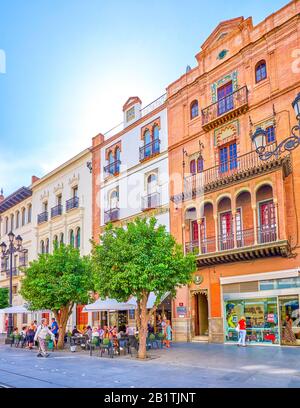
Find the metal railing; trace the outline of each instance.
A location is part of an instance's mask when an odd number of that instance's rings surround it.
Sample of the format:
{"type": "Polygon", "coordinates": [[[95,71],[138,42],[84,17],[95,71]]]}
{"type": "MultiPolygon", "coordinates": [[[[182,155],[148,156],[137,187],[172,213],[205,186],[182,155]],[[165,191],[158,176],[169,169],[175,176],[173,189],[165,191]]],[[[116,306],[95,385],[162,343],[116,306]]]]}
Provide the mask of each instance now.
{"type": "Polygon", "coordinates": [[[62,205],[58,205],[54,207],[51,210],[51,218],[54,218],[58,216],[62,215],[63,211],[63,207],[62,205]]]}
{"type": "Polygon", "coordinates": [[[140,147],[139,151],[140,153],[140,161],[142,161],[155,155],[160,153],[160,143],[161,143],[160,139],[155,139],[150,143],[144,146],[140,147]]]}
{"type": "Polygon", "coordinates": [[[67,212],[73,209],[79,208],[79,198],[75,196],[75,197],[72,198],[66,201],[66,210],[67,212]]]}
{"type": "Polygon", "coordinates": [[[116,208],[112,208],[104,212],[104,223],[107,224],[107,223],[119,220],[120,212],[119,208],[117,206],[116,208]]]}
{"type": "Polygon", "coordinates": [[[120,168],[121,162],[122,161],[118,160],[111,163],[104,167],[104,171],[105,177],[107,177],[117,175],[120,173],[120,168]]]}
{"type": "MultiPolygon", "coordinates": [[[[19,275],[19,271],[18,268],[14,267],[12,269],[12,276],[15,277],[19,275]]],[[[1,272],[5,273],[7,279],[8,278],[10,277],[10,270],[5,270],[7,271],[3,271],[1,272]]]]}
{"type": "Polygon", "coordinates": [[[46,211],[38,215],[38,224],[40,224],[44,223],[48,221],[48,212],[46,211]]]}
{"type": "MultiPolygon", "coordinates": [[[[242,155],[225,162],[222,162],[218,165],[212,167],[201,172],[184,177],[184,199],[190,199],[204,191],[205,186],[238,173],[263,166],[269,161],[277,159],[273,157],[266,161],[262,161],[259,157],[255,150],[242,155]]],[[[266,151],[272,151],[276,142],[266,146],[266,151]]]]}
{"type": "Polygon", "coordinates": [[[211,122],[229,112],[245,105],[248,104],[248,90],[246,85],[221,99],[202,110],[202,125],[205,125],[211,122]]]}
{"type": "MultiPolygon", "coordinates": [[[[241,248],[251,247],[255,245],[255,235],[253,227],[252,229],[243,230],[237,232],[234,238],[234,234],[218,235],[217,246],[216,245],[216,237],[211,237],[207,239],[201,239],[200,245],[201,249],[201,254],[210,254],[210,253],[226,251],[241,248]]],[[[268,226],[264,227],[257,227],[257,245],[271,243],[277,241],[277,237],[276,226],[269,227],[268,226]]],[[[193,253],[199,256],[199,241],[197,240],[185,243],[185,249],[186,253],[193,253]]]]}
{"type": "Polygon", "coordinates": [[[154,192],[156,193],[149,194],[143,197],[142,198],[142,211],[146,211],[145,210],[158,208],[160,204],[160,195],[158,192],[154,192]]]}

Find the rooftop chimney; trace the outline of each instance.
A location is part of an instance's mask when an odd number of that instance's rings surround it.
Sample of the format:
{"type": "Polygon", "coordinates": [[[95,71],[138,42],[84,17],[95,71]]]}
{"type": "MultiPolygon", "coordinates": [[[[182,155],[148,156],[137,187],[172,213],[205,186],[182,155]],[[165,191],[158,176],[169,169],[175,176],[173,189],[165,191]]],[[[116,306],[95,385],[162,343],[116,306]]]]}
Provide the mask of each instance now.
{"type": "Polygon", "coordinates": [[[30,184],[34,184],[35,182],[39,180],[39,177],[38,177],[34,175],[32,177],[32,183],[30,184]]]}

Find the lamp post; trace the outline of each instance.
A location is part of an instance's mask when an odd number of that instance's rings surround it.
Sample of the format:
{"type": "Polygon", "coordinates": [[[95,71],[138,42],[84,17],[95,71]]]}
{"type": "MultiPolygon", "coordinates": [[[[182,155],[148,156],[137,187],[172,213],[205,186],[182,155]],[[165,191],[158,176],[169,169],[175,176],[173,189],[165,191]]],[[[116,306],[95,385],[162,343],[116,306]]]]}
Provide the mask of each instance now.
{"type": "MultiPolygon", "coordinates": [[[[9,241],[8,248],[7,246],[5,242],[4,242],[0,245],[2,253],[2,258],[9,257],[10,259],[10,265],[9,270],[10,274],[9,297],[9,307],[12,307],[12,299],[13,295],[12,291],[13,285],[12,287],[13,275],[13,255],[17,252],[22,252],[22,239],[20,235],[18,235],[15,239],[15,235],[11,231],[8,235],[9,241]]],[[[13,329],[13,318],[11,313],[9,314],[8,327],[8,336],[12,333],[13,329]]]]}
{"type": "Polygon", "coordinates": [[[292,106],[295,112],[296,117],[298,124],[293,127],[291,131],[291,135],[285,139],[273,150],[266,150],[266,144],[267,135],[265,130],[259,127],[252,135],[251,138],[256,148],[256,152],[261,160],[267,160],[273,156],[277,158],[285,151],[291,151],[297,148],[300,144],[300,94],[299,92],[295,99],[292,103],[292,106]]]}

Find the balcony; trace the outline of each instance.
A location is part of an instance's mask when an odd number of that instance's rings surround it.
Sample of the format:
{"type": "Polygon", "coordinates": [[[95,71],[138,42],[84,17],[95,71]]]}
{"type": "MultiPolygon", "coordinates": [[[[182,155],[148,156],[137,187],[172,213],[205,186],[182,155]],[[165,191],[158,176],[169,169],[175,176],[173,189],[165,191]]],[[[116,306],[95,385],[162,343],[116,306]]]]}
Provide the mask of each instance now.
{"type": "Polygon", "coordinates": [[[104,167],[104,170],[105,178],[107,178],[111,176],[117,176],[120,172],[120,168],[121,162],[122,161],[118,160],[112,163],[111,163],[104,167]]]}
{"type": "Polygon", "coordinates": [[[66,211],[68,212],[74,209],[80,208],[79,207],[79,198],[75,196],[75,197],[72,198],[66,201],[66,211]]]}
{"type": "Polygon", "coordinates": [[[46,211],[38,215],[38,223],[39,225],[44,223],[47,222],[48,222],[48,212],[46,211]]]}
{"type": "Polygon", "coordinates": [[[51,218],[54,218],[62,215],[63,211],[63,207],[62,205],[58,205],[54,207],[51,210],[51,218]]]}
{"type": "Polygon", "coordinates": [[[248,90],[246,86],[241,88],[214,103],[208,107],[202,110],[202,126],[205,131],[207,131],[219,126],[230,120],[235,118],[248,110],[248,90]]]}
{"type": "Polygon", "coordinates": [[[192,253],[197,256],[197,261],[199,266],[204,266],[225,263],[251,260],[264,257],[277,256],[288,257],[290,253],[290,247],[287,240],[279,240],[277,236],[276,227],[263,228],[258,227],[256,235],[254,229],[239,231],[235,236],[232,234],[224,236],[212,237],[208,239],[201,239],[201,243],[198,240],[185,243],[185,253],[192,253]]]}
{"type": "Polygon", "coordinates": [[[120,212],[119,208],[115,207],[117,208],[112,208],[104,212],[104,223],[107,224],[107,223],[112,222],[119,220],[120,212]]]}
{"type": "Polygon", "coordinates": [[[19,255],[19,266],[22,267],[26,267],[28,263],[28,254],[26,253],[24,254],[19,255]]]}
{"type": "Polygon", "coordinates": [[[160,195],[157,191],[156,193],[149,194],[144,197],[142,197],[142,211],[146,211],[152,209],[158,208],[160,204],[160,195]]]}
{"type": "Polygon", "coordinates": [[[160,144],[161,142],[158,138],[150,143],[144,146],[140,147],[139,151],[140,153],[140,162],[142,162],[159,154],[160,152],[160,144]]]}
{"type": "MultiPolygon", "coordinates": [[[[256,152],[257,151],[252,151],[220,165],[215,166],[205,170],[203,172],[187,176],[184,179],[184,192],[170,198],[176,203],[193,199],[200,195],[224,188],[229,185],[241,182],[245,179],[273,171],[279,168],[283,169],[284,177],[287,177],[290,173],[292,169],[291,162],[291,157],[289,153],[277,158],[273,156],[265,161],[260,160],[256,152]]],[[[271,151],[276,147],[276,143],[273,144],[266,147],[266,151],[271,151]]]]}
{"type": "MultiPolygon", "coordinates": [[[[2,270],[1,273],[6,279],[9,279],[10,277],[10,271],[9,269],[7,270],[2,270]]],[[[13,277],[17,277],[19,275],[19,271],[18,268],[14,267],[12,269],[12,275],[13,277]]]]}

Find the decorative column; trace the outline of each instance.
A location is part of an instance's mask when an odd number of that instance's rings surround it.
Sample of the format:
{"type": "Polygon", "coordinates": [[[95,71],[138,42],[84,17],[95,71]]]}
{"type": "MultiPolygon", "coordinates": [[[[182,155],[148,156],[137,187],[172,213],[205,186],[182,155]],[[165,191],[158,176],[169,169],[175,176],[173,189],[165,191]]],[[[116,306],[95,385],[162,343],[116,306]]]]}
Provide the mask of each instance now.
{"type": "Polygon", "coordinates": [[[237,247],[237,238],[236,221],[236,211],[235,207],[232,211],[232,226],[233,232],[234,246],[235,250],[237,247]]]}
{"type": "Polygon", "coordinates": [[[254,236],[254,245],[257,245],[258,243],[258,238],[257,221],[257,209],[256,205],[252,205],[253,216],[253,220],[254,236]]]}
{"type": "Polygon", "coordinates": [[[276,240],[279,240],[279,227],[278,210],[278,202],[277,198],[274,198],[273,200],[274,204],[275,214],[276,233],[276,240]]]}
{"type": "Polygon", "coordinates": [[[199,255],[203,254],[202,253],[201,242],[201,224],[202,220],[200,219],[197,220],[198,228],[198,243],[199,255]]]}
{"type": "Polygon", "coordinates": [[[184,251],[184,255],[186,255],[186,246],[185,231],[185,224],[182,224],[182,238],[184,251]]]}
{"type": "Polygon", "coordinates": [[[218,245],[219,247],[218,242],[218,216],[219,215],[215,214],[212,216],[214,217],[215,229],[215,242],[216,247],[215,249],[217,253],[218,250],[218,245]]]}

